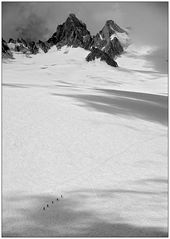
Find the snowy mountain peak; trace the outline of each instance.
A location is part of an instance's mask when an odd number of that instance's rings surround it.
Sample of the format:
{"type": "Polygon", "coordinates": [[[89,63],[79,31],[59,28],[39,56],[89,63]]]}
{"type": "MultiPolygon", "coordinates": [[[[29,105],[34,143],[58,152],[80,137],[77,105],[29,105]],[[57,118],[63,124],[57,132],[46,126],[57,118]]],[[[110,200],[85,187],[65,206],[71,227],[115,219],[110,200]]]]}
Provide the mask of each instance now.
{"type": "Polygon", "coordinates": [[[70,25],[75,28],[85,28],[87,31],[86,24],[84,23],[76,17],[76,15],[72,13],[70,13],[68,18],[66,19],[65,24],[70,26],[70,25]]]}
{"type": "Polygon", "coordinates": [[[70,13],[69,16],[69,18],[71,18],[75,19],[76,17],[77,16],[73,13],[70,13]]]}
{"type": "Polygon", "coordinates": [[[84,25],[85,27],[85,23],[84,23],[79,19],[78,19],[74,13],[70,13],[68,18],[67,18],[66,22],[72,20],[70,21],[74,22],[74,24],[80,25],[84,25]]]}
{"type": "Polygon", "coordinates": [[[116,24],[113,20],[107,20],[104,26],[94,38],[94,43],[95,47],[96,47],[110,55],[113,59],[117,56],[123,53],[125,47],[126,49],[130,43],[130,39],[127,32],[116,24]]]}
{"type": "Polygon", "coordinates": [[[71,13],[64,23],[58,26],[56,31],[53,35],[48,41],[49,44],[50,42],[50,45],[56,45],[58,49],[65,45],[76,47],[81,47],[87,49],[89,49],[92,38],[89,31],[88,31],[85,23],[84,23],[75,16],[75,14],[71,13]]]}
{"type": "Polygon", "coordinates": [[[123,53],[124,49],[123,48],[124,45],[122,44],[121,37],[122,39],[121,35],[124,34],[128,37],[125,31],[118,26],[113,20],[107,20],[105,24],[101,31],[100,30],[94,38],[94,45],[97,49],[98,48],[108,54],[113,59],[117,56],[123,53]]]}
{"type": "MultiPolygon", "coordinates": [[[[79,20],[74,13],[70,13],[65,22],[57,26],[57,28],[53,35],[45,42],[40,41],[36,42],[32,41],[27,41],[22,38],[15,40],[11,38],[8,43],[8,48],[12,51],[20,52],[26,54],[36,54],[42,51],[46,53],[52,46],[56,46],[58,50],[65,46],[70,46],[74,48],[80,47],[91,51],[93,57],[89,57],[90,60],[94,58],[98,58],[103,59],[110,59],[105,62],[111,62],[118,56],[123,53],[124,49],[128,44],[127,43],[129,38],[127,32],[121,28],[112,20],[107,21],[102,29],[97,35],[92,37],[86,26],[86,24],[79,20]],[[94,50],[97,48],[99,51],[94,50]]],[[[110,65],[115,65],[114,63],[110,65]]]]}
{"type": "Polygon", "coordinates": [[[112,20],[107,20],[104,27],[103,26],[103,30],[104,28],[108,28],[107,29],[111,34],[115,32],[123,33],[127,33],[125,30],[120,27],[112,20]]]}

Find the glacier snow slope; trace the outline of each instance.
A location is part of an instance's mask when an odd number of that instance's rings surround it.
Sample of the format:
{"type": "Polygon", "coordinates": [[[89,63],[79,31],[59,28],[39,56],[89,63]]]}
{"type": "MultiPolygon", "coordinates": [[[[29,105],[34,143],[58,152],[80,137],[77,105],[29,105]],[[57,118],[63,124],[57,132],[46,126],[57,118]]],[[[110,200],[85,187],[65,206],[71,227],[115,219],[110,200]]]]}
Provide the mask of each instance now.
{"type": "Polygon", "coordinates": [[[133,55],[128,52],[117,60],[120,68],[113,68],[102,62],[98,61],[88,63],[84,60],[88,52],[79,48],[75,49],[64,47],[58,52],[54,46],[47,54],[42,53],[29,57],[19,53],[15,53],[15,60],[5,60],[2,67],[3,101],[3,236],[14,236],[153,236],[166,235],[167,229],[167,112],[167,75],[158,73],[150,63],[140,54],[133,55]],[[56,201],[57,196],[60,200],[56,201]]]}

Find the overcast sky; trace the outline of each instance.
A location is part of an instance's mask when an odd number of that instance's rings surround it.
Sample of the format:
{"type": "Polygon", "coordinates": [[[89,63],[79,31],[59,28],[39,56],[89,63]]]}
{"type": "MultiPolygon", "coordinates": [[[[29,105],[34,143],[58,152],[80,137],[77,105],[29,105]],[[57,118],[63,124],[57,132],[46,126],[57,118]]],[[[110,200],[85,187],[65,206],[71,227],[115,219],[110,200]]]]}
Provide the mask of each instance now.
{"type": "Polygon", "coordinates": [[[92,35],[96,34],[103,26],[107,20],[112,19],[122,28],[128,27],[132,28],[131,36],[133,41],[137,44],[155,46],[167,50],[168,26],[168,2],[97,2],[48,2],[4,2],[2,5],[2,30],[3,36],[7,41],[10,37],[15,38],[20,37],[21,31],[25,34],[30,36],[36,40],[40,39],[47,40],[56,29],[57,25],[63,23],[67,18],[69,13],[75,13],[77,17],[86,23],[88,29],[92,35]]]}

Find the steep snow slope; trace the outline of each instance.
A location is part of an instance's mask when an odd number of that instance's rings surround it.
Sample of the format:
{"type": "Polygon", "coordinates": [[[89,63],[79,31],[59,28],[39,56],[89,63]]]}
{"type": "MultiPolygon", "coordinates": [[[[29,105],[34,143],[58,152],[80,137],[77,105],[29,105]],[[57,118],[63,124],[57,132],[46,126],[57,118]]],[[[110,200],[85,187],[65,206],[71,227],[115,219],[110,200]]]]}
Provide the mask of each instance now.
{"type": "Polygon", "coordinates": [[[97,61],[88,63],[84,59],[89,52],[79,48],[74,49],[64,47],[58,52],[54,46],[47,54],[43,53],[32,56],[27,56],[15,53],[16,60],[5,60],[3,64],[3,183],[3,235],[8,236],[138,236],[153,236],[166,235],[167,227],[167,75],[158,73],[150,63],[143,57],[134,57],[128,53],[117,59],[120,68],[113,68],[102,62],[97,61]],[[56,201],[60,194],[64,196],[56,201]]]}
{"type": "Polygon", "coordinates": [[[126,33],[121,33],[117,32],[113,34],[112,34],[110,38],[112,40],[115,38],[113,37],[117,37],[120,42],[122,45],[123,46],[127,47],[130,43],[130,39],[126,33]]]}

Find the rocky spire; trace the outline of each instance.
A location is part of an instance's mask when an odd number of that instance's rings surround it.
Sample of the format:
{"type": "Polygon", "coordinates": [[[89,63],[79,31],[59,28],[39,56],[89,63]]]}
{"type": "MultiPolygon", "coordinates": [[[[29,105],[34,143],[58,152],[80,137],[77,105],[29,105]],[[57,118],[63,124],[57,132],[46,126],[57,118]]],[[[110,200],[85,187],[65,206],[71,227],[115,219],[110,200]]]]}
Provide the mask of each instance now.
{"type": "Polygon", "coordinates": [[[107,20],[105,24],[101,31],[94,37],[94,42],[93,46],[105,52],[106,53],[113,59],[117,56],[123,53],[124,49],[123,48],[126,44],[129,38],[127,32],[118,26],[114,21],[110,20],[107,20]]]}
{"type": "Polygon", "coordinates": [[[64,23],[58,26],[56,31],[48,41],[49,44],[50,42],[50,45],[56,45],[58,49],[65,45],[70,46],[77,47],[81,47],[89,50],[92,39],[92,38],[89,31],[87,30],[86,25],[86,24],[79,20],[75,15],[76,14],[71,13],[64,23]]]}

